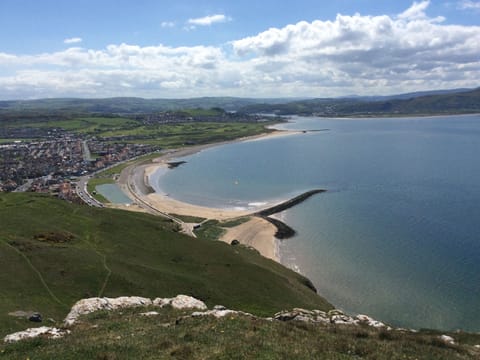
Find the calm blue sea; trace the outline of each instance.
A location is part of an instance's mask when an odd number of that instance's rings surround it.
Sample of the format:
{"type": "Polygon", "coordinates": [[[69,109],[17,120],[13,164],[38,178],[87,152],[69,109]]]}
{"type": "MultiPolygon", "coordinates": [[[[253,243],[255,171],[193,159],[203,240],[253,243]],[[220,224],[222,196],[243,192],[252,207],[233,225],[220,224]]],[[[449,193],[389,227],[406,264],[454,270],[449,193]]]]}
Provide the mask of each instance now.
{"type": "Polygon", "coordinates": [[[322,131],[226,145],[209,149],[186,158],[188,163],[157,178],[159,188],[173,197],[196,204],[224,207],[251,207],[263,202],[284,199],[313,188],[324,188],[329,190],[281,214],[284,220],[298,231],[298,235],[281,243],[280,248],[283,263],[300,271],[312,280],[320,293],[336,306],[350,313],[364,313],[397,326],[418,328],[461,329],[480,332],[480,115],[421,118],[382,119],[345,119],[295,118],[281,128],[322,131]]]}

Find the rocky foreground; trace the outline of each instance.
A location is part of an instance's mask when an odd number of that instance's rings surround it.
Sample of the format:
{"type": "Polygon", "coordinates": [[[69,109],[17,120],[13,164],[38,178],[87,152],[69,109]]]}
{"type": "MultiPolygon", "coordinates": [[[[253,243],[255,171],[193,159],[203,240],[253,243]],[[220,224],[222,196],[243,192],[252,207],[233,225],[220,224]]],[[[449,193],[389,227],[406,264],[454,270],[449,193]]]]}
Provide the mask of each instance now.
{"type": "MultiPolygon", "coordinates": [[[[395,329],[366,315],[349,316],[337,309],[326,312],[319,310],[309,310],[298,308],[288,311],[277,312],[273,317],[261,318],[245,312],[228,309],[220,305],[215,306],[210,311],[204,302],[193,297],[183,295],[179,295],[173,298],[158,298],[152,299],[134,296],[113,298],[97,297],[79,300],[73,307],[64,320],[64,325],[60,328],[43,326],[29,329],[8,335],[4,338],[4,342],[9,343],[35,338],[40,336],[46,338],[57,339],[72,333],[70,329],[82,316],[103,310],[112,311],[131,308],[150,307],[161,309],[167,307],[179,310],[189,309],[194,310],[190,314],[177,319],[177,322],[190,318],[209,316],[220,318],[230,315],[241,315],[256,319],[260,319],[268,321],[296,321],[314,324],[330,324],[354,326],[364,326],[384,329],[388,331],[394,331],[416,332],[415,330],[395,329]]],[[[455,344],[455,339],[447,335],[442,335],[438,337],[440,341],[451,345],[455,344]]],[[[140,312],[140,316],[153,316],[160,315],[157,311],[140,312]]],[[[474,348],[480,349],[480,345],[475,345],[474,348]]]]}

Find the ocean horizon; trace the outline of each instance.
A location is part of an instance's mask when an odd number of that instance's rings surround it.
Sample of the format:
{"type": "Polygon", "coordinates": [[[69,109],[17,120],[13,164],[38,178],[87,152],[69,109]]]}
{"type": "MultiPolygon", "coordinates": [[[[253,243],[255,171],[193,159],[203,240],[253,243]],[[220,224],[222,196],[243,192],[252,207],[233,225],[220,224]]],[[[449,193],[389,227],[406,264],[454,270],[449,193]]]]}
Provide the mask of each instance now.
{"type": "Polygon", "coordinates": [[[278,125],[279,130],[323,130],[216,146],[184,158],[187,162],[178,168],[157,174],[153,187],[179,200],[198,205],[226,208],[250,208],[286,199],[308,190],[322,188],[328,190],[278,215],[297,231],[297,236],[279,243],[281,262],[311,279],[320,294],[339,308],[351,314],[363,313],[396,326],[413,328],[458,329],[480,332],[480,310],[478,306],[480,295],[480,166],[476,157],[480,154],[480,115],[407,118],[343,119],[293,117],[290,122],[278,125]]]}

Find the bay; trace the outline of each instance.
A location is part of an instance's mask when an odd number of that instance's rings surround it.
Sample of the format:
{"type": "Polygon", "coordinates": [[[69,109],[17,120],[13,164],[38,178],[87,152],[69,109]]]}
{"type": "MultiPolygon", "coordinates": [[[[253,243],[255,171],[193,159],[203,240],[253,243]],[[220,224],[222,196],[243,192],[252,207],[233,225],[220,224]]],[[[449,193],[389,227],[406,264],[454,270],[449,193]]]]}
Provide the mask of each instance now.
{"type": "Polygon", "coordinates": [[[299,232],[296,236],[280,244],[282,263],[300,271],[312,280],[319,292],[336,306],[350,313],[364,313],[397,326],[417,328],[480,330],[480,184],[480,115],[421,118],[355,119],[295,118],[280,128],[292,130],[323,130],[214,147],[183,159],[188,163],[158,178],[158,188],[183,201],[206,206],[242,208],[253,207],[259,203],[284,199],[314,188],[323,188],[329,190],[281,214],[284,220],[299,232]]]}

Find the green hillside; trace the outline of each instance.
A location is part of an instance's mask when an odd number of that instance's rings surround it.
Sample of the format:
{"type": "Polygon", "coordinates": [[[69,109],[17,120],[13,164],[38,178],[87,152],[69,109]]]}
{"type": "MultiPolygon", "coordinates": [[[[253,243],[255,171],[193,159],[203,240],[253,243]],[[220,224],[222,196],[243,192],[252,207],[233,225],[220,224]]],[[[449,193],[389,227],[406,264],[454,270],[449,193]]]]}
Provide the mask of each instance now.
{"type": "Polygon", "coordinates": [[[31,327],[34,323],[7,314],[18,310],[41,312],[46,325],[55,324],[62,320],[74,302],[84,297],[135,295],[147,297],[170,297],[180,294],[187,294],[203,300],[210,306],[217,304],[262,315],[269,315],[281,309],[297,307],[329,309],[330,305],[308,287],[308,280],[276,263],[260,256],[255,251],[218,242],[190,238],[176,232],[176,226],[168,220],[146,214],[109,209],[99,209],[69,203],[45,196],[22,193],[0,194],[0,261],[2,268],[0,275],[0,335],[31,327]]]}
{"type": "Polygon", "coordinates": [[[453,93],[418,96],[413,96],[410,98],[393,98],[382,100],[375,100],[359,98],[331,99],[315,99],[298,101],[279,104],[253,104],[249,105],[239,110],[248,113],[274,113],[284,115],[290,115],[294,114],[305,115],[332,116],[385,116],[430,115],[476,113],[480,112],[480,88],[468,91],[461,91],[453,93]]]}

